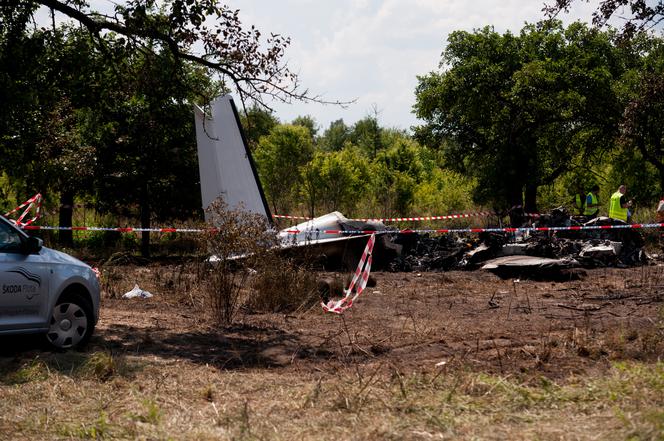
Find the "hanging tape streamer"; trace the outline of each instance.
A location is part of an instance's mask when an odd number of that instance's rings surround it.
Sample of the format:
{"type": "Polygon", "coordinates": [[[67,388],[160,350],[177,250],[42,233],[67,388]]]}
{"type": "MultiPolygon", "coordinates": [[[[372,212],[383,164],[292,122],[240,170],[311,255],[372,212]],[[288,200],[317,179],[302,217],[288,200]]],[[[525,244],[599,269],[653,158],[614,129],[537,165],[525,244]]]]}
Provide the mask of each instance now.
{"type": "Polygon", "coordinates": [[[354,302],[366,288],[371,269],[373,248],[375,243],[375,234],[372,234],[370,237],[348,288],[344,290],[345,296],[338,301],[330,300],[327,304],[321,301],[321,305],[324,311],[338,314],[342,314],[346,310],[352,307],[354,302]]]}
{"type": "Polygon", "coordinates": [[[42,197],[41,193],[38,193],[32,197],[19,206],[8,212],[3,216],[7,217],[17,212],[23,208],[26,207],[18,219],[14,220],[17,226],[22,227],[27,226],[31,224],[41,217],[42,197]],[[36,206],[35,215],[34,217],[24,222],[23,220],[31,210],[33,206],[36,206]]]}

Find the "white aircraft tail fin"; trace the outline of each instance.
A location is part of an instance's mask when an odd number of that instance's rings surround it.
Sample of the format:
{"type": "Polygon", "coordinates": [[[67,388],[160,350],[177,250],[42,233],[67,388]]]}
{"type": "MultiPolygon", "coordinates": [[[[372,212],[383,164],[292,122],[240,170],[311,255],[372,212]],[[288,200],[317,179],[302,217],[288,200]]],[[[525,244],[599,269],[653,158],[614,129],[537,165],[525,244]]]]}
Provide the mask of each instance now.
{"type": "Polygon", "coordinates": [[[206,114],[203,109],[194,104],[198,154],[203,208],[207,208],[215,199],[221,195],[230,208],[237,208],[241,203],[245,210],[263,215],[271,222],[271,214],[258,177],[257,171],[245,138],[235,104],[229,94],[214,99],[210,106],[210,114],[206,114]]]}

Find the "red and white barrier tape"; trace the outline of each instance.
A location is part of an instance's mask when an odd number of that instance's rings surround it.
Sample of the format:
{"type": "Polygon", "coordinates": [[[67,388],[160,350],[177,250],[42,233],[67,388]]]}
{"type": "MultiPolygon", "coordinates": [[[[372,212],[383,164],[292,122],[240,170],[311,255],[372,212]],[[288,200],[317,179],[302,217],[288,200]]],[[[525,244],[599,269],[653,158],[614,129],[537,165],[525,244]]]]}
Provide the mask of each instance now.
{"type": "MultiPolygon", "coordinates": [[[[476,217],[483,217],[497,215],[496,213],[480,211],[481,212],[474,212],[455,214],[432,216],[408,217],[378,218],[355,218],[349,219],[350,221],[375,222],[393,222],[416,221],[424,221],[441,220],[456,219],[476,217]]],[[[313,218],[301,216],[281,215],[274,214],[273,217],[283,219],[306,220],[312,220],[313,218]]],[[[522,216],[527,217],[537,218],[542,215],[538,213],[523,213],[522,216]]]]}
{"type": "Polygon", "coordinates": [[[324,311],[338,314],[342,314],[346,310],[352,307],[355,300],[359,297],[366,287],[371,270],[373,249],[375,242],[375,234],[372,234],[369,239],[348,288],[344,290],[345,296],[338,301],[330,300],[327,304],[321,301],[321,305],[324,311]]]}
{"type": "MultiPolygon", "coordinates": [[[[416,229],[394,230],[320,230],[320,233],[329,234],[362,234],[385,233],[399,233],[406,234],[419,233],[423,234],[432,233],[471,233],[494,232],[505,232],[514,233],[518,232],[551,231],[573,231],[596,230],[623,229],[637,229],[664,228],[664,223],[654,223],[652,224],[641,224],[607,225],[577,226],[561,227],[528,227],[514,228],[510,227],[500,228],[470,228],[448,229],[416,229]]],[[[299,230],[285,230],[290,234],[297,234],[303,232],[299,230]]],[[[312,232],[310,229],[306,231],[312,232]]]]}
{"type": "Polygon", "coordinates": [[[303,216],[301,216],[285,215],[274,214],[271,216],[275,218],[286,219],[305,220],[310,220],[314,218],[303,216]]]}
{"type": "Polygon", "coordinates": [[[42,195],[38,193],[32,197],[19,206],[8,212],[3,216],[7,217],[17,212],[23,208],[27,206],[18,219],[13,221],[20,227],[28,226],[41,217],[40,213],[42,205],[42,195]],[[25,222],[22,221],[36,204],[35,216],[25,222]]]}
{"type": "Polygon", "coordinates": [[[104,231],[127,232],[151,232],[174,233],[178,232],[185,233],[197,233],[214,232],[219,230],[212,228],[199,229],[193,228],[151,228],[129,227],[97,227],[75,226],[70,227],[50,226],[26,225],[20,225],[21,228],[25,230],[47,230],[64,231],[68,230],[75,231],[104,231]]]}
{"type": "MultiPolygon", "coordinates": [[[[597,225],[589,226],[551,227],[528,227],[514,228],[510,227],[500,228],[469,228],[447,229],[415,229],[393,230],[299,230],[295,229],[283,230],[289,234],[297,234],[302,232],[332,234],[362,234],[387,233],[459,233],[504,232],[553,231],[573,231],[619,229],[655,229],[664,228],[664,223],[647,223],[645,224],[597,225]]],[[[202,233],[219,231],[214,228],[151,228],[129,227],[95,227],[75,226],[71,227],[26,225],[19,225],[23,230],[49,230],[96,231],[135,232],[187,233],[202,233]]]]}

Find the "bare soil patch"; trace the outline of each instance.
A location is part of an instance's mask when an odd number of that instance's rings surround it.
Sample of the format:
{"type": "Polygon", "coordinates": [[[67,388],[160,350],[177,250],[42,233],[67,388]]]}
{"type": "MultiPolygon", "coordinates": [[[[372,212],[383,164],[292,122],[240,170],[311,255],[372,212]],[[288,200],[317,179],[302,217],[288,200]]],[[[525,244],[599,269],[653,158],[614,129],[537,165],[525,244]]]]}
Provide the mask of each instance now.
{"type": "Polygon", "coordinates": [[[184,301],[186,293],[164,290],[153,283],[153,271],[177,271],[175,267],[157,266],[145,268],[125,268],[125,285],[130,289],[134,281],[156,294],[150,299],[104,298],[101,319],[93,346],[165,358],[180,358],[225,369],[274,367],[285,370],[334,372],[342,367],[359,363],[382,363],[398,366],[401,371],[437,370],[436,365],[444,361],[449,368],[460,367],[496,374],[545,376],[557,380],[573,375],[606,370],[610,361],[630,359],[654,361],[664,353],[664,339],[657,339],[656,320],[664,298],[664,267],[589,270],[586,279],[566,282],[543,282],[524,280],[504,280],[483,271],[432,273],[374,273],[378,284],[364,293],[357,304],[342,316],[323,313],[319,307],[288,314],[260,314],[244,311],[235,325],[221,329],[211,322],[203,300],[184,301]]]}

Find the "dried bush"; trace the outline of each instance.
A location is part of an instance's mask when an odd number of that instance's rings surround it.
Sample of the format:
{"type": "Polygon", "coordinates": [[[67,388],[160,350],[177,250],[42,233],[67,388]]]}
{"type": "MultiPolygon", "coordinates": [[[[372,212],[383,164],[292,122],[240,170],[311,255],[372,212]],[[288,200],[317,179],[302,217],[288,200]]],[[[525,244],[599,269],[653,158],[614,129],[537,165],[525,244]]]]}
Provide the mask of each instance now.
{"type": "Polygon", "coordinates": [[[126,270],[120,267],[112,265],[105,265],[100,267],[101,277],[100,284],[102,297],[107,298],[120,298],[124,291],[122,291],[121,283],[125,274],[126,270]]]}
{"type": "Polygon", "coordinates": [[[208,251],[211,255],[209,270],[206,274],[208,293],[215,319],[221,324],[228,324],[232,323],[242,302],[241,295],[246,285],[249,276],[278,244],[277,232],[272,228],[264,217],[247,211],[240,207],[236,209],[230,209],[222,199],[218,198],[206,210],[212,225],[216,230],[208,234],[207,241],[208,251]]]}
{"type": "Polygon", "coordinates": [[[291,312],[302,307],[309,307],[321,300],[318,293],[317,277],[306,264],[299,264],[291,259],[281,257],[275,252],[271,257],[262,261],[257,273],[252,279],[252,294],[247,303],[251,309],[264,312],[291,312]]]}

